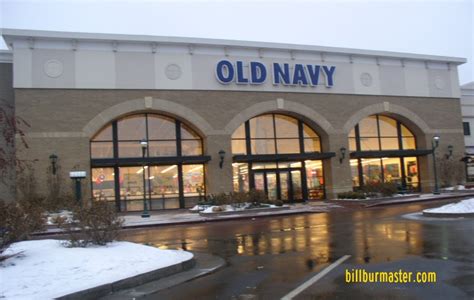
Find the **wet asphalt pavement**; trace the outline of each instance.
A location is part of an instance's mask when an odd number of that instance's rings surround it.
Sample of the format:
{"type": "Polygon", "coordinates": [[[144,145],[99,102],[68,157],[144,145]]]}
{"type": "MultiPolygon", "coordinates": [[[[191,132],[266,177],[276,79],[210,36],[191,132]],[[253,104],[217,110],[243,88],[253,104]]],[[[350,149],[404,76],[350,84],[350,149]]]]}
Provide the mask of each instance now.
{"type": "Polygon", "coordinates": [[[450,201],[438,201],[422,204],[409,204],[351,210],[345,209],[321,213],[196,224],[165,226],[125,231],[121,239],[137,242],[148,243],[163,249],[179,249],[216,254],[226,259],[228,266],[210,275],[180,285],[149,297],[151,299],[279,299],[347,253],[351,257],[320,280],[297,296],[298,299],[474,299],[474,219],[434,220],[405,214],[418,212],[425,208],[439,206],[450,201]],[[371,271],[411,271],[436,272],[436,283],[410,283],[406,284],[374,283],[345,283],[345,271],[356,268],[371,271]]]}

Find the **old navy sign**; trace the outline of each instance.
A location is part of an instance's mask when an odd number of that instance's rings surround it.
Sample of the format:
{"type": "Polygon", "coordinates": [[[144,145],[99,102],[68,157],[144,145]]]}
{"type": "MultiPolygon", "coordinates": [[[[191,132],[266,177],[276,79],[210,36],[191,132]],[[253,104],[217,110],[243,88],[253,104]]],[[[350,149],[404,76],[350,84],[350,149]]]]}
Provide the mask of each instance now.
{"type": "Polygon", "coordinates": [[[272,63],[270,68],[260,62],[252,61],[246,64],[242,61],[236,61],[235,64],[227,60],[222,60],[217,63],[215,72],[217,80],[222,84],[229,84],[234,83],[242,85],[260,85],[265,83],[271,73],[273,85],[298,86],[315,86],[324,84],[328,87],[334,86],[334,78],[336,67],[334,66],[306,64],[297,64],[291,65],[287,63],[272,63]],[[321,81],[321,75],[325,77],[321,81]]]}

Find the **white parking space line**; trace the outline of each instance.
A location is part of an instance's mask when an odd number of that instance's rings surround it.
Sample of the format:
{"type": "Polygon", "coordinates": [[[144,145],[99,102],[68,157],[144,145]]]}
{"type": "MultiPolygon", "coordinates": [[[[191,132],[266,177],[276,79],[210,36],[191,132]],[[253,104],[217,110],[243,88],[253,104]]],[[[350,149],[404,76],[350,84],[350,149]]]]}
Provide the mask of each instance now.
{"type": "Polygon", "coordinates": [[[332,270],[349,258],[352,256],[350,255],[345,255],[333,263],[317,274],[299,286],[283,297],[282,296],[281,300],[290,300],[297,296],[298,295],[306,289],[315,283],[326,275],[332,270]]]}

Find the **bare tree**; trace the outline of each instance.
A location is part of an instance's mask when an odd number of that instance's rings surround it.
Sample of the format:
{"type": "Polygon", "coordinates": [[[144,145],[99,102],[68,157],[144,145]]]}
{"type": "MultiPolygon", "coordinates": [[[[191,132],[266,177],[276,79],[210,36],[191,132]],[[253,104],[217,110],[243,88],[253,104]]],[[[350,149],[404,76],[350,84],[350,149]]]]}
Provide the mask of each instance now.
{"type": "Polygon", "coordinates": [[[16,136],[19,136],[19,140],[24,148],[28,148],[28,144],[25,138],[25,134],[21,127],[31,127],[23,118],[15,116],[14,111],[14,107],[12,104],[8,103],[6,99],[0,97],[0,180],[0,184],[7,188],[9,191],[6,196],[0,193],[0,200],[8,201],[13,199],[7,199],[5,198],[15,194],[15,188],[16,172],[20,173],[26,170],[33,160],[22,160],[17,158],[15,154],[15,144],[16,136]]]}
{"type": "Polygon", "coordinates": [[[443,157],[437,160],[437,165],[440,176],[441,187],[448,187],[461,184],[465,181],[464,166],[462,162],[457,160],[452,157],[447,158],[443,157]]]}

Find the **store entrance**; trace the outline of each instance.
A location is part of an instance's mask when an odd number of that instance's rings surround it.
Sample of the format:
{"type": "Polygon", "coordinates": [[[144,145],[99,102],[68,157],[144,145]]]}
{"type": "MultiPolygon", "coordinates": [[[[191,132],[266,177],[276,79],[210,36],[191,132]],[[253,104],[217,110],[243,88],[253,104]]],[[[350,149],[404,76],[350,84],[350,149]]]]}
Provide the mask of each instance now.
{"type": "Polygon", "coordinates": [[[262,170],[254,171],[253,177],[255,189],[258,190],[264,191],[269,200],[281,200],[285,202],[303,201],[301,169],[266,169],[262,170]]]}

